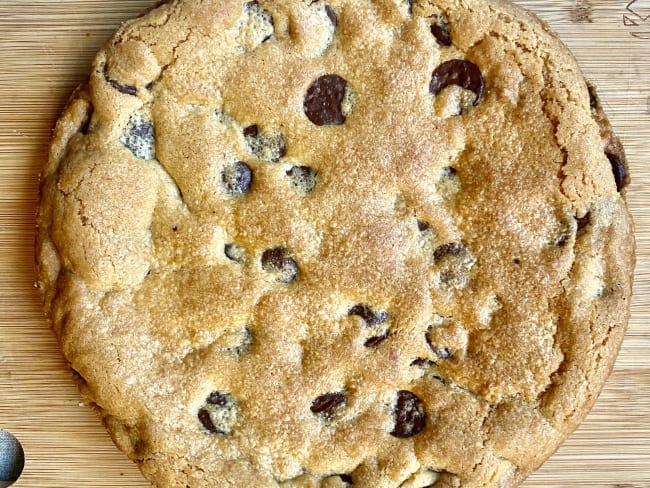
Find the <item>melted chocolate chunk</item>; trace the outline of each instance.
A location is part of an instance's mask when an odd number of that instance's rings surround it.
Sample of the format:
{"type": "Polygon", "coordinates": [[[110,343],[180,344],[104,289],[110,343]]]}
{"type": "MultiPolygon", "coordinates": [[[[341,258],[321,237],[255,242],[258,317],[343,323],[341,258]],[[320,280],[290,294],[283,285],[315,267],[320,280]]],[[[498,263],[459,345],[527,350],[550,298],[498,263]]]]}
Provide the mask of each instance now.
{"type": "Polygon", "coordinates": [[[286,173],[292,186],[306,193],[310,192],[315,188],[317,174],[315,170],[307,166],[294,166],[290,169],[286,173]]]}
{"type": "Polygon", "coordinates": [[[237,408],[237,403],[231,394],[217,391],[213,391],[207,397],[204,404],[199,410],[197,415],[200,422],[207,431],[214,434],[229,434],[236,420],[237,408]]]}
{"type": "Polygon", "coordinates": [[[469,61],[457,59],[453,59],[446,62],[437,67],[433,73],[432,79],[430,85],[430,92],[435,96],[445,88],[451,85],[457,85],[463,88],[474,92],[476,97],[472,105],[478,105],[482,97],[484,89],[484,79],[478,67],[473,63],[469,61]]]}
{"type": "Polygon", "coordinates": [[[242,195],[249,192],[252,183],[253,175],[251,168],[245,163],[241,161],[237,161],[225,165],[225,166],[222,172],[222,181],[226,194],[231,196],[242,195]]]}
{"type": "Polygon", "coordinates": [[[344,123],[346,118],[343,112],[342,104],[345,97],[347,86],[347,82],[341,77],[335,74],[328,74],[320,77],[312,83],[308,89],[304,98],[303,105],[304,112],[311,122],[318,126],[331,125],[340,125],[344,123]]]}
{"type": "Polygon", "coordinates": [[[394,418],[394,427],[390,434],[395,437],[400,438],[409,438],[421,432],[426,427],[426,415],[422,401],[412,392],[405,390],[397,391],[397,396],[393,414],[394,418]]]}
{"type": "Polygon", "coordinates": [[[430,17],[432,22],[430,28],[431,32],[436,39],[438,44],[442,46],[452,46],[452,41],[451,36],[448,28],[448,24],[446,20],[442,15],[435,14],[430,17]]]}
{"type": "Polygon", "coordinates": [[[430,229],[430,225],[428,222],[420,220],[417,221],[418,229],[422,232],[426,231],[430,229]]]}
{"type": "Polygon", "coordinates": [[[367,326],[379,325],[383,323],[387,320],[388,316],[387,312],[381,310],[376,312],[366,304],[357,304],[352,307],[348,312],[348,316],[357,316],[361,317],[367,326]]]}
{"type": "Polygon", "coordinates": [[[155,159],[155,135],[153,125],[151,121],[138,114],[134,114],[130,119],[127,125],[124,133],[120,139],[121,143],[131,151],[134,156],[140,159],[147,160],[155,159]]]}
{"type": "Polygon", "coordinates": [[[276,247],[267,250],[262,254],[261,261],[262,268],[267,272],[274,274],[276,278],[276,282],[286,284],[290,283],[295,280],[299,273],[299,269],[294,259],[290,257],[289,251],[283,247],[276,247]]]}
{"type": "Polygon", "coordinates": [[[627,183],[627,173],[626,168],[620,156],[612,153],[605,153],[610,162],[614,178],[618,192],[621,192],[627,183]]]}
{"type": "Polygon", "coordinates": [[[332,419],[337,409],[341,406],[346,403],[346,395],[342,392],[331,392],[320,396],[313,400],[310,410],[315,414],[318,414],[327,419],[332,419]]]}

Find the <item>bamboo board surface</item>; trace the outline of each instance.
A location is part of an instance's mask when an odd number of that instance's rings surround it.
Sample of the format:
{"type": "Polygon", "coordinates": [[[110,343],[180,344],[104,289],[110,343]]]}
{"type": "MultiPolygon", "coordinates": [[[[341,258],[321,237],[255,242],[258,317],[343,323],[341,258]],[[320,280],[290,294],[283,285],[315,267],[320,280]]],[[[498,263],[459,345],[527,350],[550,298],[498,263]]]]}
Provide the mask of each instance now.
{"type": "MultiPolygon", "coordinates": [[[[136,467],[114,448],[99,419],[83,403],[54,339],[42,316],[38,297],[34,288],[33,255],[34,219],[39,171],[45,160],[52,126],[74,87],[86,78],[93,55],[120,23],[143,12],[158,0],[0,0],[0,426],[18,436],[25,450],[26,464],[22,478],[13,486],[26,488],[121,487],[148,488],[136,467]]],[[[587,77],[596,84],[611,121],[626,146],[633,179],[627,195],[637,226],[638,260],[632,318],[626,339],[612,376],[587,420],[547,463],[522,486],[527,487],[567,488],[588,487],[650,488],[650,304],[647,298],[650,290],[650,146],[650,0],[518,0],[523,5],[546,19],[575,53],[587,77]]]]}

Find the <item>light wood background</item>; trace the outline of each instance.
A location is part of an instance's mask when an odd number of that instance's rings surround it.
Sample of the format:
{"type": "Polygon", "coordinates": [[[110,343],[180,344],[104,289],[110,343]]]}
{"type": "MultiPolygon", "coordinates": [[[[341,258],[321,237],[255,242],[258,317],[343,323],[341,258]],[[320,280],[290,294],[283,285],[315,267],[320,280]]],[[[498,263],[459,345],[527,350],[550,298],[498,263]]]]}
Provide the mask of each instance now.
{"type": "MultiPolygon", "coordinates": [[[[84,80],[95,52],[121,22],[141,13],[157,0],[0,0],[0,426],[14,433],[25,447],[26,465],[22,478],[13,486],[53,488],[147,487],[136,467],[114,448],[96,415],[86,407],[71,380],[70,373],[41,314],[39,300],[33,286],[33,242],[38,173],[45,160],[51,128],[73,88],[84,80]]],[[[628,334],[612,376],[587,421],[540,470],[527,480],[524,487],[587,487],[650,488],[650,304],[650,125],[650,0],[638,0],[627,8],[630,0],[517,0],[549,22],[574,52],[588,77],[597,85],[611,119],[626,147],[634,178],[627,195],[637,224],[638,260],[632,318],[628,334]]]]}

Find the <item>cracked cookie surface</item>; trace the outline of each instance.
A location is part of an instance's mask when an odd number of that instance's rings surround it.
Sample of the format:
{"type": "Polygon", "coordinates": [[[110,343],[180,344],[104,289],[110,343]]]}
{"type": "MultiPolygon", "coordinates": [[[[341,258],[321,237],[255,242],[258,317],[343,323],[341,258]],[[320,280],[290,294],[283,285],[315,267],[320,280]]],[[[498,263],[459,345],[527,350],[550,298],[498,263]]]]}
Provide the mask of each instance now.
{"type": "Polygon", "coordinates": [[[39,281],[48,317],[84,393],[97,405],[116,444],[138,463],[146,477],[159,487],[513,487],[541,464],[581,421],[595,400],[615,360],[627,323],[634,257],[633,226],[623,197],[629,177],[622,146],[613,134],[597,98],[570,54],[540,20],[504,1],[454,0],[203,1],[177,0],[124,25],[97,57],[88,85],[78,89],[58,123],[42,181],[37,250],[39,281]]]}

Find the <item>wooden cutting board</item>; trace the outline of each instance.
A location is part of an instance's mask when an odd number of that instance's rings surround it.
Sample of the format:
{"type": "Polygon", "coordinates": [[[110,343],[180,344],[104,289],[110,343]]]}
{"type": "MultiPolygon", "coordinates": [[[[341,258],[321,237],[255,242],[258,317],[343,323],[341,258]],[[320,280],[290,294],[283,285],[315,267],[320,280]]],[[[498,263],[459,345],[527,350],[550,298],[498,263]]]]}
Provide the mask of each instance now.
{"type": "MultiPolygon", "coordinates": [[[[70,373],[41,314],[38,296],[34,289],[33,257],[34,221],[38,174],[45,160],[51,128],[72,89],[86,78],[93,55],[121,22],[143,12],[158,0],[0,0],[0,427],[15,433],[24,446],[26,463],[23,475],[14,486],[27,488],[130,487],[147,488],[137,468],[114,448],[96,415],[85,404],[71,381],[70,373]]],[[[598,402],[585,423],[546,464],[525,483],[524,487],[589,487],[650,488],[650,299],[650,137],[650,0],[518,0],[550,23],[574,52],[588,78],[596,83],[613,124],[626,146],[634,178],[627,195],[637,224],[638,259],[633,313],[628,334],[613,373],[598,402]]]]}

